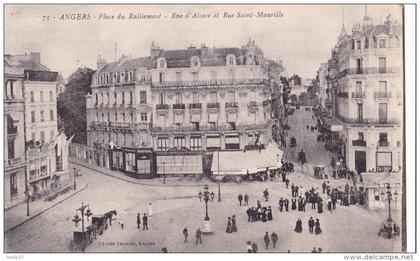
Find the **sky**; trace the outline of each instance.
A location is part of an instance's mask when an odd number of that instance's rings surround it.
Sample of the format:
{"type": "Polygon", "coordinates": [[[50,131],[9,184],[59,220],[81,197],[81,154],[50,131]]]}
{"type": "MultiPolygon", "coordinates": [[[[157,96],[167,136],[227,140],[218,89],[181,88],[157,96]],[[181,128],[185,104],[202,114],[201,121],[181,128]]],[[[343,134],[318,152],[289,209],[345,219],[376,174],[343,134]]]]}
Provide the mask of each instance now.
{"type": "MultiPolygon", "coordinates": [[[[347,32],[351,32],[352,25],[363,20],[365,5],[209,5],[160,5],[156,6],[138,5],[17,5],[5,5],[5,54],[21,54],[33,52],[41,52],[41,63],[54,71],[59,71],[66,78],[79,67],[84,65],[96,70],[96,62],[99,55],[109,62],[115,61],[115,42],[117,46],[117,58],[124,54],[133,57],[149,56],[152,41],[157,42],[161,48],[168,50],[173,49],[184,49],[192,45],[199,47],[203,43],[210,47],[242,47],[251,37],[269,59],[282,60],[288,75],[297,74],[305,78],[314,78],[320,65],[328,60],[344,22],[347,32]],[[128,19],[130,13],[139,13],[160,15],[160,19],[128,19]],[[65,14],[80,14],[81,18],[89,16],[90,20],[59,20],[65,14]],[[258,12],[283,14],[282,17],[261,18],[255,17],[258,12]],[[187,12],[209,14],[211,18],[186,18],[187,12]],[[253,18],[236,18],[238,11],[242,14],[253,13],[253,18]],[[222,18],[225,12],[234,14],[234,18],[222,18]],[[98,19],[104,16],[114,15],[114,19],[98,19]],[[119,13],[125,16],[125,20],[116,19],[119,13]],[[184,16],[181,18],[172,18],[173,13],[184,16]],[[219,13],[219,17],[213,16],[219,13]]],[[[378,24],[391,14],[392,19],[402,22],[402,10],[400,6],[390,5],[367,5],[367,12],[378,24]]]]}

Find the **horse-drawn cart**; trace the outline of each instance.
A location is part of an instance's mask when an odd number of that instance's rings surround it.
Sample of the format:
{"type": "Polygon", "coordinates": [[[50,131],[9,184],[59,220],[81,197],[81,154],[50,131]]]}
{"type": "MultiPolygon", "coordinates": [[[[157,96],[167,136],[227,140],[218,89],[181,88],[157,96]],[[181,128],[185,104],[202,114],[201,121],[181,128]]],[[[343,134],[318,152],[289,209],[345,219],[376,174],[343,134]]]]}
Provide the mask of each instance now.
{"type": "Polygon", "coordinates": [[[95,228],[99,235],[102,235],[104,230],[105,230],[108,228],[107,217],[106,215],[98,215],[96,216],[92,216],[92,226],[95,228]]]}

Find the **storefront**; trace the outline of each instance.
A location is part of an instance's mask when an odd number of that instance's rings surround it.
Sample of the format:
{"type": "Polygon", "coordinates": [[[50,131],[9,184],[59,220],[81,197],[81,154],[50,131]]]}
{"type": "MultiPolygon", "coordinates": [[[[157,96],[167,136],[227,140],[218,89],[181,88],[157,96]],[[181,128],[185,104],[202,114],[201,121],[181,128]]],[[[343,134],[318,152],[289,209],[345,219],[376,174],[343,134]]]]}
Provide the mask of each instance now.
{"type": "Polygon", "coordinates": [[[115,170],[120,171],[130,176],[137,178],[153,178],[153,153],[151,149],[122,148],[114,148],[109,150],[109,163],[111,170],[115,170]]]}
{"type": "Polygon", "coordinates": [[[161,177],[164,175],[203,175],[203,153],[199,151],[191,151],[185,148],[181,150],[171,151],[166,151],[156,152],[156,176],[161,177]]]}
{"type": "Polygon", "coordinates": [[[225,139],[225,146],[226,150],[239,150],[240,148],[240,137],[238,133],[234,133],[236,134],[226,134],[225,139]]]}

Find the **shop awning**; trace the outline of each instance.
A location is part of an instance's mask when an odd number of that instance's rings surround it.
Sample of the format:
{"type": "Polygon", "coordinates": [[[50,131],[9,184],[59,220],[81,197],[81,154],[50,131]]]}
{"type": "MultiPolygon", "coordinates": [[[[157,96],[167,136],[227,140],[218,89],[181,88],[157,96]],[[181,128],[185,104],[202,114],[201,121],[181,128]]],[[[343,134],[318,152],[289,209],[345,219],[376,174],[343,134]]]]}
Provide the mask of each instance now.
{"type": "Polygon", "coordinates": [[[344,126],[342,121],[334,117],[333,118],[323,117],[323,119],[322,119],[325,126],[326,127],[332,131],[343,131],[343,126],[344,126]]]}
{"type": "Polygon", "coordinates": [[[255,173],[259,171],[265,171],[267,168],[272,169],[276,169],[281,167],[281,159],[283,155],[283,151],[277,148],[277,145],[271,143],[266,145],[266,148],[260,152],[257,150],[245,151],[225,151],[213,152],[213,156],[212,165],[211,169],[214,175],[243,175],[255,173]]]}
{"type": "Polygon", "coordinates": [[[389,183],[392,187],[396,184],[402,184],[401,172],[389,172],[391,173],[383,172],[364,172],[366,173],[361,173],[361,174],[363,181],[363,186],[366,187],[373,187],[384,186],[384,184],[389,183]]]}

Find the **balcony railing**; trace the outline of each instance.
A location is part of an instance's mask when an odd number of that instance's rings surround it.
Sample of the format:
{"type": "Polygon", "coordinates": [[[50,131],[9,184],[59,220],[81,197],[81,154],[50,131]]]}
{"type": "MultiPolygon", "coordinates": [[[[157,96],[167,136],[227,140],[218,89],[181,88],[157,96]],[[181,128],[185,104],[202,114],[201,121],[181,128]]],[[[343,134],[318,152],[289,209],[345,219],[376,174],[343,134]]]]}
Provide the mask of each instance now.
{"type": "Polygon", "coordinates": [[[382,73],[390,74],[399,73],[401,72],[401,68],[399,67],[388,67],[384,68],[380,67],[370,67],[366,68],[349,68],[342,71],[337,74],[336,77],[343,77],[347,75],[360,74],[384,74],[382,73]]]}
{"type": "Polygon", "coordinates": [[[226,108],[238,108],[238,102],[226,102],[225,105],[226,108]]]}
{"type": "Polygon", "coordinates": [[[343,98],[349,98],[349,93],[347,92],[338,92],[337,95],[338,97],[343,98]]]}
{"type": "Polygon", "coordinates": [[[366,147],[366,141],[364,140],[352,140],[352,145],[355,146],[361,146],[366,147]]]}
{"type": "Polygon", "coordinates": [[[383,141],[379,140],[381,141],[378,141],[378,147],[389,147],[390,146],[389,141],[385,140],[383,141]]]}
{"type": "Polygon", "coordinates": [[[255,107],[257,107],[257,102],[255,101],[250,101],[248,105],[248,108],[255,107]]]}
{"type": "Polygon", "coordinates": [[[228,125],[222,125],[214,126],[210,125],[204,126],[199,126],[199,129],[195,126],[189,126],[173,127],[175,126],[167,127],[153,127],[152,130],[154,132],[163,132],[167,133],[176,132],[193,132],[197,131],[204,132],[211,132],[218,131],[216,132],[233,131],[241,131],[254,130],[252,131],[259,130],[264,130],[268,128],[270,128],[270,124],[253,124],[249,125],[241,124],[237,124],[233,130],[232,127],[228,125]]]}
{"type": "Polygon", "coordinates": [[[170,105],[166,104],[156,104],[156,110],[168,110],[170,109],[170,105]]]}
{"type": "Polygon", "coordinates": [[[172,107],[173,109],[184,110],[185,108],[185,104],[180,103],[178,104],[173,104],[172,107]]]}
{"type": "Polygon", "coordinates": [[[112,122],[92,122],[90,125],[91,127],[101,129],[107,128],[114,129],[118,129],[137,130],[146,130],[150,128],[150,123],[145,122],[143,123],[126,123],[116,122],[118,123],[112,122]]]}
{"type": "Polygon", "coordinates": [[[365,92],[352,92],[351,95],[352,98],[365,98],[366,96],[365,92]]]}
{"type": "Polygon", "coordinates": [[[218,102],[215,102],[211,103],[207,103],[207,108],[220,108],[220,104],[218,102]]]}
{"type": "Polygon", "coordinates": [[[200,103],[192,103],[190,104],[189,105],[189,109],[201,109],[202,108],[202,104],[200,103]]]}
{"type": "Polygon", "coordinates": [[[191,86],[191,87],[195,86],[199,87],[200,86],[222,86],[229,85],[250,84],[270,84],[270,82],[266,79],[258,78],[260,79],[248,79],[226,80],[217,80],[195,81],[178,81],[158,82],[154,82],[152,83],[152,87],[187,87],[191,86]]]}
{"type": "Polygon", "coordinates": [[[386,124],[400,124],[400,119],[396,118],[381,119],[377,118],[361,118],[363,119],[348,118],[338,115],[335,116],[344,123],[353,124],[381,124],[379,125],[386,124]]]}
{"type": "Polygon", "coordinates": [[[374,92],[374,98],[391,98],[391,92],[374,92]]]}

